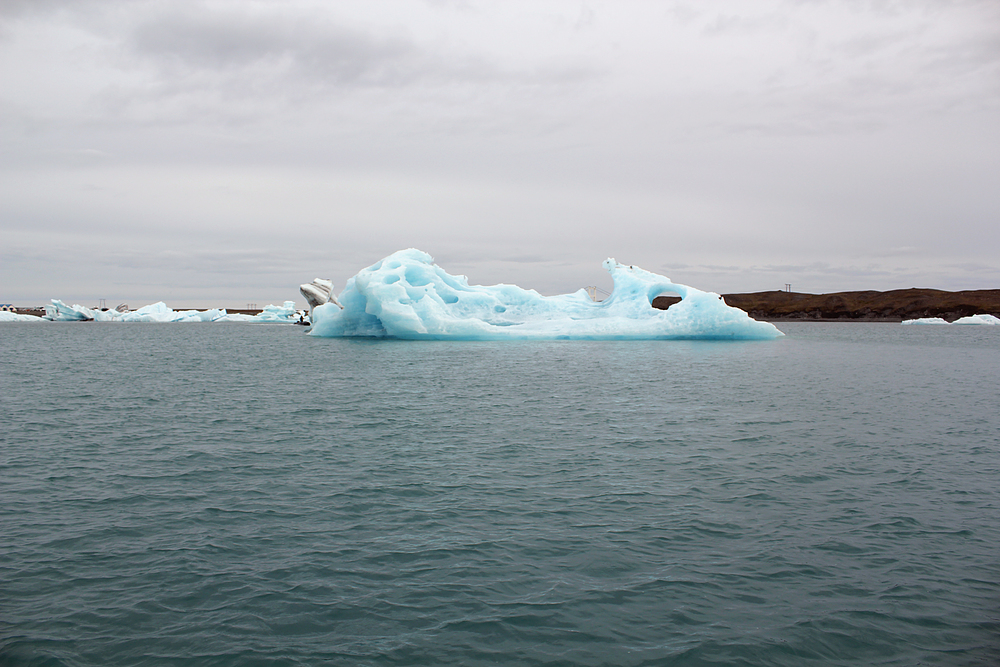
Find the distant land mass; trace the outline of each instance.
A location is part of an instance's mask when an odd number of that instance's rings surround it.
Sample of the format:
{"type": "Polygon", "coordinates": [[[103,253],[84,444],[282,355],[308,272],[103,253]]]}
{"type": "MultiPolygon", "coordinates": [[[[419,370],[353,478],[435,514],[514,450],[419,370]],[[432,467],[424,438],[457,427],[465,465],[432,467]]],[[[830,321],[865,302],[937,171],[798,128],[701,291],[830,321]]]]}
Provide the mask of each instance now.
{"type": "MultiPolygon", "coordinates": [[[[837,321],[881,321],[890,322],[929,317],[939,317],[949,321],[976,314],[989,314],[1000,317],[1000,290],[972,290],[953,292],[934,289],[912,288],[886,291],[859,291],[816,294],[776,291],[721,295],[727,304],[744,310],[754,319],[777,320],[837,321]]],[[[665,309],[681,299],[671,296],[658,296],[653,301],[654,308],[665,309]]]]}
{"type": "MultiPolygon", "coordinates": [[[[911,288],[891,291],[860,291],[814,294],[780,291],[771,291],[722,295],[727,304],[744,310],[754,319],[805,321],[873,321],[892,322],[929,317],[939,317],[949,321],[976,314],[989,314],[1000,317],[1000,289],[988,290],[972,290],[952,292],[934,289],[911,288]]],[[[657,296],[652,303],[654,308],[665,310],[681,299],[675,296],[657,296]]],[[[17,308],[16,312],[40,316],[46,314],[42,308],[17,308]]],[[[260,314],[259,309],[228,308],[228,313],[260,314]]]]}

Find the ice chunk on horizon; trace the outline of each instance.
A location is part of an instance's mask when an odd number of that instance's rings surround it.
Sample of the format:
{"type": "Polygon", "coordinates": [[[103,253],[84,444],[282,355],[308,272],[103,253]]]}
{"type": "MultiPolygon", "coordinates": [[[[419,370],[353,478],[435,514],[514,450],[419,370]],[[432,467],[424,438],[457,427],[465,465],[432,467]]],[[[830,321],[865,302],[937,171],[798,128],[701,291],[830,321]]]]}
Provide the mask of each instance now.
{"type": "Polygon", "coordinates": [[[309,306],[310,314],[310,318],[315,308],[326,303],[334,303],[339,307],[340,305],[336,297],[333,293],[334,285],[330,280],[319,278],[315,278],[312,283],[300,285],[300,292],[306,299],[309,306]]]}
{"type": "Polygon", "coordinates": [[[9,311],[0,311],[0,322],[39,322],[44,321],[42,317],[28,314],[22,314],[9,311]]]}
{"type": "Polygon", "coordinates": [[[226,315],[226,311],[222,309],[214,309],[203,311],[194,310],[174,311],[163,302],[157,302],[123,314],[115,319],[125,322],[166,323],[189,322],[210,322],[218,320],[226,315]]]}
{"type": "Polygon", "coordinates": [[[295,323],[299,321],[299,312],[296,310],[294,301],[285,301],[282,306],[268,305],[256,316],[251,316],[247,321],[259,323],[295,323]]]}
{"type": "Polygon", "coordinates": [[[946,320],[939,317],[930,317],[926,318],[919,318],[901,321],[903,325],[946,325],[951,324],[946,320]]]}
{"type": "Polygon", "coordinates": [[[952,324],[957,325],[1000,325],[1000,319],[990,314],[975,314],[977,315],[967,316],[954,321],[952,324]]]}
{"type": "Polygon", "coordinates": [[[295,307],[294,301],[285,301],[282,306],[268,305],[257,315],[251,315],[235,313],[229,315],[225,309],[193,310],[175,311],[163,302],[159,302],[145,306],[133,311],[121,312],[114,310],[106,310],[92,309],[76,304],[69,306],[57,299],[53,299],[51,304],[45,306],[46,315],[39,319],[55,321],[141,322],[146,323],[240,322],[267,324],[273,323],[294,324],[301,322],[301,313],[295,307]]]}
{"type": "Polygon", "coordinates": [[[773,339],[783,335],[773,324],[753,320],[746,312],[726,305],[719,295],[672,282],[668,278],[609,259],[603,263],[615,282],[611,297],[602,302],[594,302],[582,288],[576,293],[549,297],[512,285],[470,286],[464,276],[452,276],[436,265],[429,254],[413,249],[401,250],[352,276],[338,298],[342,308],[330,303],[314,308],[311,335],[323,337],[387,337],[405,339],[451,340],[563,339],[616,340],[639,339],[773,339]],[[677,293],[682,300],[665,311],[652,308],[652,299],[665,292],[677,293]]]}
{"type": "Polygon", "coordinates": [[[937,317],[929,318],[921,318],[903,321],[902,325],[932,325],[936,324],[953,325],[1000,325],[1000,319],[990,314],[977,314],[975,315],[963,317],[950,323],[942,318],[937,317]]]}
{"type": "Polygon", "coordinates": [[[42,318],[51,321],[86,321],[95,320],[94,311],[88,308],[78,305],[69,306],[60,300],[56,299],[52,299],[51,304],[44,306],[46,313],[42,318]]]}

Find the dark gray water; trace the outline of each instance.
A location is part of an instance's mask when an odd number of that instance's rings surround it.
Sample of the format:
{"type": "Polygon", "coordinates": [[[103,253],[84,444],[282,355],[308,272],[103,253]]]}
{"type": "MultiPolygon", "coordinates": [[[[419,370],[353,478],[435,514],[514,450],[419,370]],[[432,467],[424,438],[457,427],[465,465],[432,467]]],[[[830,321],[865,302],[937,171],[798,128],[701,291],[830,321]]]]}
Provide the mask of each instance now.
{"type": "Polygon", "coordinates": [[[786,338],[770,342],[582,342],[426,343],[316,339],[286,326],[69,324],[0,324],[0,665],[995,665],[1000,657],[1000,327],[905,327],[887,324],[785,324],[786,338]]]}

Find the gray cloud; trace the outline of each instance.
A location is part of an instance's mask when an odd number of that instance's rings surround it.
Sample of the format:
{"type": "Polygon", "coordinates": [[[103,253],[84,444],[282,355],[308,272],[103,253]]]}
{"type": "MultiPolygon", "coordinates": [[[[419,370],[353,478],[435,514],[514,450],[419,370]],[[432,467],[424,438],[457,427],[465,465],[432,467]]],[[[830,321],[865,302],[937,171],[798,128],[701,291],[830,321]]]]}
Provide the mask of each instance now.
{"type": "MultiPolygon", "coordinates": [[[[771,289],[788,282],[814,291],[911,286],[996,286],[1000,241],[996,113],[1000,104],[1000,8],[993,2],[871,2],[669,3],[555,2],[541,12],[533,3],[435,2],[360,3],[246,2],[177,3],[82,0],[75,2],[11,2],[0,4],[0,174],[0,232],[5,240],[2,285],[61,284],[96,292],[106,279],[129,300],[204,296],[200,280],[241,301],[292,298],[299,282],[326,275],[340,284],[354,272],[404,245],[421,247],[475,282],[512,281],[550,293],[601,282],[600,261],[609,255],[715,291],[771,289]]],[[[47,287],[37,295],[78,298],[47,287]]]]}
{"type": "Polygon", "coordinates": [[[302,73],[332,85],[397,85],[413,80],[419,71],[422,55],[414,45],[400,38],[380,38],[336,24],[322,17],[284,17],[280,15],[251,15],[231,10],[226,12],[206,10],[194,11],[184,6],[180,6],[171,13],[142,21],[128,35],[128,46],[134,55],[155,60],[166,70],[178,65],[187,70],[211,70],[236,74],[254,67],[276,70],[276,74],[302,73]]]}

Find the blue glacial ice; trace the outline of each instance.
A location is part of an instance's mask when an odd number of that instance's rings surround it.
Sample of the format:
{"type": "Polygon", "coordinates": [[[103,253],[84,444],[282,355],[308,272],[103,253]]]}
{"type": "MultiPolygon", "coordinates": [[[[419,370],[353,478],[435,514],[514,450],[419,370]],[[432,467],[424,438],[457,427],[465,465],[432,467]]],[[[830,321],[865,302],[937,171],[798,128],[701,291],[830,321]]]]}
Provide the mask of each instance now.
{"type": "Polygon", "coordinates": [[[512,285],[477,286],[468,284],[467,277],[448,274],[425,253],[414,248],[397,252],[358,273],[348,281],[337,301],[315,306],[311,335],[325,337],[380,337],[439,340],[571,339],[610,340],[641,339],[772,339],[784,335],[772,324],[752,319],[742,310],[728,306],[719,295],[672,282],[668,278],[609,259],[603,263],[615,282],[611,296],[602,302],[594,302],[583,288],[575,293],[550,297],[512,285]],[[662,293],[676,293],[682,299],[667,310],[653,309],[651,300],[662,293]]]}

